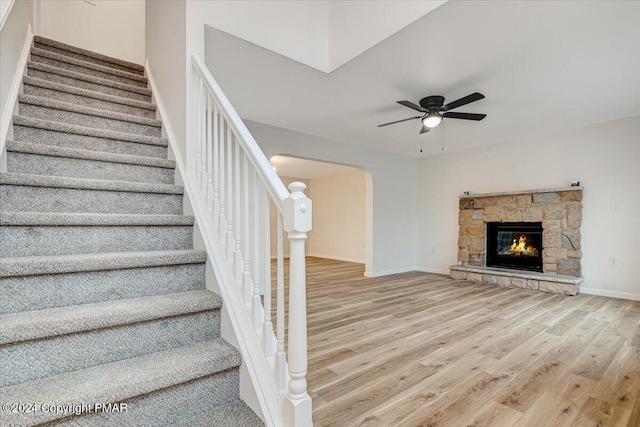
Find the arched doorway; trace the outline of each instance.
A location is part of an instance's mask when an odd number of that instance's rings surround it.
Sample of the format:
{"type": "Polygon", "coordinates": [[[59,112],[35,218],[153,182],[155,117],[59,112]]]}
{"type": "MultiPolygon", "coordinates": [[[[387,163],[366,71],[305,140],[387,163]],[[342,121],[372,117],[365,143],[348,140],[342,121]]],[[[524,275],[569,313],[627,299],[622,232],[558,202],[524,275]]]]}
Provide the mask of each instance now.
{"type": "MultiPolygon", "coordinates": [[[[365,169],[357,166],[334,163],[281,154],[272,157],[269,162],[286,185],[294,181],[303,181],[309,189],[305,192],[313,200],[313,230],[308,234],[307,255],[317,257],[365,264],[365,275],[370,275],[373,257],[372,242],[372,219],[373,203],[371,174],[365,169]]],[[[287,250],[285,245],[285,255],[287,250]]]]}

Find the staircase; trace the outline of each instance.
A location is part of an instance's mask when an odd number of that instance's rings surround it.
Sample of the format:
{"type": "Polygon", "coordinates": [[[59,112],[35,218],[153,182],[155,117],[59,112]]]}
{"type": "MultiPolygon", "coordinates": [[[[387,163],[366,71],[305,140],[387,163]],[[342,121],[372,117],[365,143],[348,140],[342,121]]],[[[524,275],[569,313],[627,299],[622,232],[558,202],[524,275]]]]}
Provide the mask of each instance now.
{"type": "Polygon", "coordinates": [[[174,184],[175,162],[167,159],[168,149],[142,66],[35,36],[19,102],[19,114],[13,118],[13,139],[7,142],[7,173],[0,174],[0,383],[0,426],[64,425],[85,426],[260,426],[264,424],[239,398],[240,353],[220,337],[221,297],[205,289],[206,252],[193,249],[193,217],[183,215],[183,188],[174,184]],[[6,408],[6,404],[26,405],[6,408]]]}

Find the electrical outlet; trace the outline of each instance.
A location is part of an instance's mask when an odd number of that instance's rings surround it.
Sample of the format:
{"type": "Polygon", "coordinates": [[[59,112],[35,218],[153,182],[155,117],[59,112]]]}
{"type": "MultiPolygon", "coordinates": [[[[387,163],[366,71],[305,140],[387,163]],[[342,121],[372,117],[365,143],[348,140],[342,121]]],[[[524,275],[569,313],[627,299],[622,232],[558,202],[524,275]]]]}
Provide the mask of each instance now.
{"type": "Polygon", "coordinates": [[[610,257],[609,262],[610,267],[617,267],[617,258],[611,258],[610,257]]]}

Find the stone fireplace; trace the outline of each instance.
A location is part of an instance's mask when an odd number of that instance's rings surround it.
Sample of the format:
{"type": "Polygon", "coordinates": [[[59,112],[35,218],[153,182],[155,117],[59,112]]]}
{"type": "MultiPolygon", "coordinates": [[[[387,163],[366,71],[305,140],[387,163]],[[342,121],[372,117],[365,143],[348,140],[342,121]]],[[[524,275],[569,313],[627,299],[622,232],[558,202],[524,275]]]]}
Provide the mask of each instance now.
{"type": "Polygon", "coordinates": [[[567,188],[536,190],[517,192],[468,195],[460,196],[459,209],[458,265],[451,266],[451,277],[455,279],[476,281],[573,295],[577,294],[581,280],[581,233],[583,187],[569,187],[567,188]]]}

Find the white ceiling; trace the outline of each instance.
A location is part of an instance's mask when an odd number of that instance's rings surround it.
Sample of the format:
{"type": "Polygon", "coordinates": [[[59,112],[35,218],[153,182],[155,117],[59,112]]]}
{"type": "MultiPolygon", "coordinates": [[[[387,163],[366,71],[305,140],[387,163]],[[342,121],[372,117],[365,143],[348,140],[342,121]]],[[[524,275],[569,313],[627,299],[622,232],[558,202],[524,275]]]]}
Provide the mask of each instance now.
{"type": "Polygon", "coordinates": [[[357,170],[356,168],[339,164],[323,162],[287,156],[276,155],[270,159],[270,163],[275,169],[277,174],[282,177],[286,177],[308,179],[312,179],[335,175],[342,175],[352,173],[357,170]]]}
{"type": "Polygon", "coordinates": [[[338,0],[326,1],[317,0],[257,1],[217,0],[198,5],[206,17],[205,21],[213,27],[326,73],[331,72],[389,36],[443,4],[447,0],[387,0],[365,1],[338,0]]]}
{"type": "Polygon", "coordinates": [[[420,143],[424,144],[424,155],[440,153],[443,142],[448,152],[538,137],[561,131],[640,114],[640,2],[514,1],[450,1],[328,74],[322,72],[215,29],[207,29],[207,58],[207,63],[242,118],[327,138],[364,145],[371,148],[417,157],[420,143]],[[487,98],[455,111],[487,113],[488,117],[481,122],[446,119],[440,127],[422,137],[418,135],[420,124],[417,120],[381,128],[377,124],[414,116],[414,111],[394,103],[400,99],[415,102],[427,95],[444,95],[448,102],[476,91],[483,93],[487,98]]]}

